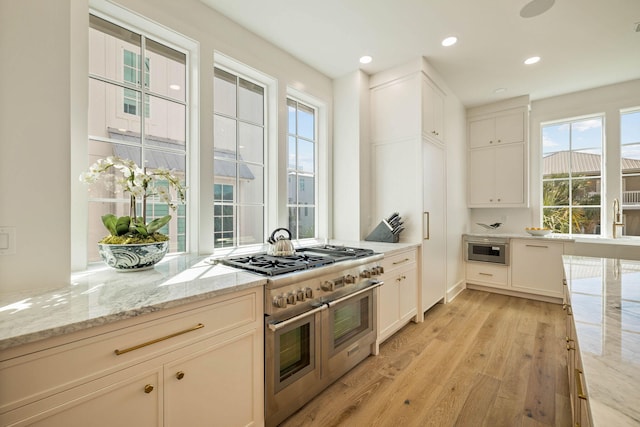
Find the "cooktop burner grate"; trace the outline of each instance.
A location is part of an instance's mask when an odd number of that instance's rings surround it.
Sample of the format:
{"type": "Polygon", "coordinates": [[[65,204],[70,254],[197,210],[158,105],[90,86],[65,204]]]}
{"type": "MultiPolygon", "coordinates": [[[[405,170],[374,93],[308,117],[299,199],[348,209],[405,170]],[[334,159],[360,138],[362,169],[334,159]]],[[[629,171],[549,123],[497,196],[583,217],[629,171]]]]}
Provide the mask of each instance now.
{"type": "Polygon", "coordinates": [[[296,254],[289,256],[272,256],[265,254],[256,254],[248,256],[222,259],[221,262],[227,265],[272,276],[302,270],[318,267],[334,263],[334,259],[325,256],[321,256],[306,254],[296,254]]]}

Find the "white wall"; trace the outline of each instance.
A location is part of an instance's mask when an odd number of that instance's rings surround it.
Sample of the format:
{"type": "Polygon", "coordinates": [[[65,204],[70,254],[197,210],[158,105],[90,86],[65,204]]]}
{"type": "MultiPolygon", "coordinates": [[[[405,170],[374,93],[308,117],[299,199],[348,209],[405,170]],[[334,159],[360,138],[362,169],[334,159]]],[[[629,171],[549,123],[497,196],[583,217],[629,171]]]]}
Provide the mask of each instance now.
{"type": "MultiPolygon", "coordinates": [[[[88,6],[87,0],[24,0],[0,2],[0,94],[0,227],[14,226],[17,230],[17,254],[0,256],[0,291],[62,286],[69,283],[72,250],[75,258],[82,257],[74,247],[83,233],[76,231],[86,227],[81,215],[72,217],[71,205],[82,206],[82,200],[72,200],[71,188],[79,185],[77,177],[84,168],[72,166],[70,159],[72,143],[77,156],[86,142],[88,6]]],[[[199,135],[200,181],[205,186],[213,181],[212,159],[213,155],[213,54],[218,51],[277,79],[278,141],[286,142],[286,89],[291,86],[320,100],[328,106],[328,129],[332,129],[332,81],[323,75],[196,0],[120,0],[119,4],[130,10],[194,40],[200,48],[199,101],[199,135]]],[[[205,237],[212,234],[212,206],[203,203],[200,212],[201,251],[214,247],[205,237]]],[[[287,157],[283,153],[277,160],[284,166],[287,157]]],[[[281,188],[287,183],[277,182],[281,188]]]]}

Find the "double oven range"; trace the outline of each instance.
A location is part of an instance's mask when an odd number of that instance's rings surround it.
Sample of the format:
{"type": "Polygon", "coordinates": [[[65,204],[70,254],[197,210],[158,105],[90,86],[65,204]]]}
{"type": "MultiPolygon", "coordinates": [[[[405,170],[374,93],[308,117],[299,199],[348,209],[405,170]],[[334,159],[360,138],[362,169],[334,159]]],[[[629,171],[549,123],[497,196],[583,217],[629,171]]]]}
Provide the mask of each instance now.
{"type": "Polygon", "coordinates": [[[367,249],[328,245],[297,249],[292,256],[278,257],[259,254],[222,260],[226,264],[268,276],[265,292],[265,421],[267,426],[275,426],[297,410],[337,379],[375,351],[376,329],[376,288],[383,284],[378,278],[383,272],[379,262],[383,256],[367,249]]]}

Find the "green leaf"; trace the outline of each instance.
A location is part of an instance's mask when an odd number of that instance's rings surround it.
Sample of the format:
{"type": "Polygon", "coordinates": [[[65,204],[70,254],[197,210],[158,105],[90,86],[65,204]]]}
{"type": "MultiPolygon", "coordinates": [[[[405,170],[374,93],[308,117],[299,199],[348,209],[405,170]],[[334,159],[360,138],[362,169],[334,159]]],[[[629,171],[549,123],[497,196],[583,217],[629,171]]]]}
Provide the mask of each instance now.
{"type": "Polygon", "coordinates": [[[167,215],[160,218],[157,218],[152,221],[148,224],[146,228],[148,233],[151,234],[155,232],[161,228],[168,223],[171,219],[171,215],[167,215]]]}
{"type": "Polygon", "coordinates": [[[122,216],[124,217],[119,217],[115,225],[116,234],[114,235],[120,236],[125,234],[130,231],[129,230],[131,220],[129,216],[122,216]]]}
{"type": "Polygon", "coordinates": [[[138,233],[139,234],[144,237],[147,237],[149,233],[147,229],[144,225],[136,225],[136,227],[135,228],[138,233]]]}
{"type": "Polygon", "coordinates": [[[117,233],[116,226],[117,218],[115,215],[111,214],[106,214],[101,217],[104,225],[110,233],[111,235],[115,236],[119,235],[117,233]]]}

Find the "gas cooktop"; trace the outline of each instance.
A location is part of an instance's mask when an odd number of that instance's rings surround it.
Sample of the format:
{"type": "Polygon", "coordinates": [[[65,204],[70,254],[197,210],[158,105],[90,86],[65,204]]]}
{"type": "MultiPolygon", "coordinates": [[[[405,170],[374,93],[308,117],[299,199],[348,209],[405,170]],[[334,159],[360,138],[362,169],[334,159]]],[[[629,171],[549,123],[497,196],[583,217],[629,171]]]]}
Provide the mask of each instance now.
{"type": "Polygon", "coordinates": [[[221,259],[220,262],[226,265],[247,270],[265,275],[272,276],[320,267],[349,259],[363,258],[374,254],[374,250],[333,245],[322,245],[313,247],[299,248],[292,256],[272,256],[265,253],[260,253],[244,256],[221,259]]]}

